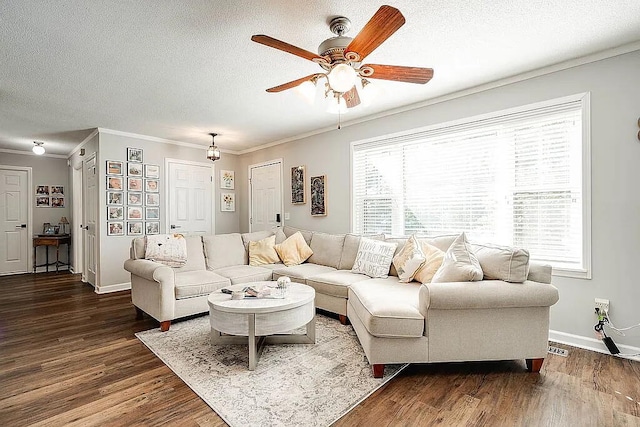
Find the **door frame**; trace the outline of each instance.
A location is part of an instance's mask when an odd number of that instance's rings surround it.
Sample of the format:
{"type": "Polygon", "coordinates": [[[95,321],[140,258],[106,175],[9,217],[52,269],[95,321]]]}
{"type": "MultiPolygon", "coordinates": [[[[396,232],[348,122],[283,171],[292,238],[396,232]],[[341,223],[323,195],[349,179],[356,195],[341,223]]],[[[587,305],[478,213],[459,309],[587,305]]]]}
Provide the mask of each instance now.
{"type": "MultiPolygon", "coordinates": [[[[27,206],[28,204],[27,213],[27,230],[24,243],[27,248],[31,248],[32,244],[29,240],[33,234],[33,211],[34,191],[32,183],[32,167],[4,165],[0,164],[0,169],[10,170],[27,171],[27,206]]],[[[34,261],[31,255],[31,251],[27,249],[27,270],[23,273],[28,273],[33,272],[33,267],[34,261]]]]}
{"type": "Polygon", "coordinates": [[[215,206],[217,194],[216,190],[215,167],[214,163],[201,162],[169,158],[164,157],[164,181],[167,183],[164,190],[165,206],[165,233],[171,233],[170,228],[170,208],[169,204],[170,188],[169,163],[176,163],[185,165],[209,167],[211,168],[211,182],[212,186],[211,205],[211,234],[215,234],[216,226],[216,213],[215,206]]]}
{"type": "Polygon", "coordinates": [[[84,282],[84,234],[81,228],[83,221],[84,210],[83,199],[83,186],[84,160],[79,163],[79,168],[72,168],[72,225],[71,223],[72,245],[73,258],[72,269],[73,273],[80,274],[84,282]]]}
{"type": "Polygon", "coordinates": [[[284,226],[284,202],[285,198],[284,189],[284,163],[283,158],[278,158],[255,164],[249,165],[247,170],[248,172],[248,204],[247,220],[249,225],[249,232],[252,232],[253,225],[251,220],[253,207],[252,192],[252,185],[251,181],[252,177],[252,169],[275,164],[280,164],[280,178],[281,200],[281,210],[282,214],[281,221],[281,226],[284,226]]]}

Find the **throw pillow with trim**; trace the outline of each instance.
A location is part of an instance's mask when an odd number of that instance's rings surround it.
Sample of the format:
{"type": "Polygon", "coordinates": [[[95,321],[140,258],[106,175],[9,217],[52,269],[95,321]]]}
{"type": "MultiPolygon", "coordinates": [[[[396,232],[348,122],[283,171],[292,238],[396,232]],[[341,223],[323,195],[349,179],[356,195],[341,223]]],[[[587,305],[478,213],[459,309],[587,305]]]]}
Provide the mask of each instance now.
{"type": "Polygon", "coordinates": [[[286,266],[292,266],[301,264],[309,258],[313,253],[312,249],[309,247],[300,231],[297,231],[286,239],[280,244],[275,245],[274,247],[279,257],[286,266]]]}
{"type": "Polygon", "coordinates": [[[187,249],[186,240],[182,234],[163,234],[161,235],[150,235],[146,236],[145,258],[168,266],[177,268],[182,267],[187,264],[187,249]]]}
{"type": "Polygon", "coordinates": [[[424,264],[426,260],[425,256],[415,235],[412,235],[404,245],[398,254],[393,257],[393,265],[395,266],[400,282],[407,283],[412,281],[416,273],[424,264]]]}
{"type": "Polygon", "coordinates": [[[421,267],[416,272],[413,279],[423,284],[431,282],[435,274],[442,264],[444,258],[445,252],[433,245],[423,239],[419,239],[420,246],[425,257],[425,261],[421,267]]]}
{"type": "Polygon", "coordinates": [[[255,266],[278,263],[280,259],[275,249],[275,244],[276,236],[273,235],[257,241],[252,241],[248,242],[249,258],[249,265],[255,266]]]}
{"type": "Polygon", "coordinates": [[[397,243],[389,243],[362,237],[359,246],[351,272],[363,274],[373,278],[388,278],[389,271],[397,245],[397,243]]]}
{"type": "Polygon", "coordinates": [[[483,278],[483,272],[476,256],[467,240],[464,231],[451,245],[444,256],[443,262],[431,281],[433,283],[475,281],[481,281],[483,278]]]}

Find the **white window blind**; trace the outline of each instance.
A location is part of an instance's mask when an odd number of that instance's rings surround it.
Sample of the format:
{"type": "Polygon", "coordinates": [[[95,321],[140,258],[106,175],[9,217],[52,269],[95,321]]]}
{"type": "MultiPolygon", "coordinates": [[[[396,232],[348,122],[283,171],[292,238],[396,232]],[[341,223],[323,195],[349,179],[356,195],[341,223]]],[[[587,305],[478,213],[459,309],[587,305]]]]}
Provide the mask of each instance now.
{"type": "Polygon", "coordinates": [[[550,263],[558,268],[585,272],[587,254],[585,250],[585,210],[583,156],[585,145],[583,141],[583,116],[585,107],[581,98],[574,99],[453,125],[354,144],[352,156],[353,209],[352,216],[353,231],[359,233],[383,233],[396,236],[454,234],[465,230],[473,241],[490,242],[521,247],[530,250],[532,259],[550,263]]]}

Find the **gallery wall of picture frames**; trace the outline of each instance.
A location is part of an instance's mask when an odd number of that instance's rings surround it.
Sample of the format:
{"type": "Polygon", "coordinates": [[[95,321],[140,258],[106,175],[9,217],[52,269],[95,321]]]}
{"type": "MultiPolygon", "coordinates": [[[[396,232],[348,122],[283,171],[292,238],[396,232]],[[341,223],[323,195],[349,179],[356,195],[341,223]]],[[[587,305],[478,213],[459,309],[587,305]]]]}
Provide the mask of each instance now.
{"type": "Polygon", "coordinates": [[[65,190],[63,185],[44,185],[37,185],[35,192],[35,202],[37,208],[65,208],[65,190]]]}
{"type": "Polygon", "coordinates": [[[139,148],[127,147],[126,161],[118,160],[106,160],[107,236],[138,236],[156,234],[160,234],[160,170],[159,165],[143,163],[143,150],[139,148]]]}

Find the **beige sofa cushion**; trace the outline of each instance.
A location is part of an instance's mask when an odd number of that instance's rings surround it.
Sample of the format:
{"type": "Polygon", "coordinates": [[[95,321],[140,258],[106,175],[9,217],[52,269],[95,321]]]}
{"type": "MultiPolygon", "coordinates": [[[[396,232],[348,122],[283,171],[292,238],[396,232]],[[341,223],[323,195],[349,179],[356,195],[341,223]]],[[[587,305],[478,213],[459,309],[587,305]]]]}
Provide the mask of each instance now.
{"type": "Polygon", "coordinates": [[[248,250],[250,242],[260,241],[270,236],[275,235],[274,231],[270,230],[264,230],[248,233],[241,233],[241,237],[246,250],[248,250]]]}
{"type": "Polygon", "coordinates": [[[230,266],[217,269],[214,272],[219,275],[230,279],[231,283],[234,284],[262,281],[272,281],[272,270],[270,269],[256,266],[242,265],[237,265],[235,266],[230,266]]]}
{"type": "Polygon", "coordinates": [[[275,234],[258,241],[248,241],[249,265],[255,266],[278,263],[280,259],[275,249],[275,234]]]}
{"type": "Polygon", "coordinates": [[[396,243],[383,242],[364,237],[361,238],[359,247],[353,267],[351,272],[365,274],[374,278],[386,278],[388,274],[397,245],[396,243]]]}
{"type": "Polygon", "coordinates": [[[210,271],[204,270],[197,271],[175,272],[175,299],[181,299],[206,295],[214,291],[230,285],[231,283],[229,279],[210,271]]]}
{"type": "Polygon", "coordinates": [[[373,279],[353,283],[349,289],[349,301],[358,317],[371,335],[379,337],[423,337],[425,320],[418,309],[419,291],[421,285],[414,282],[406,284],[402,283],[395,277],[389,277],[385,279],[373,279]]]}
{"type": "Polygon", "coordinates": [[[248,265],[248,255],[246,251],[240,233],[230,233],[228,234],[202,236],[207,269],[212,270],[229,266],[240,265],[248,265]]]}
{"type": "Polygon", "coordinates": [[[317,293],[338,297],[347,298],[348,296],[348,286],[354,283],[370,279],[368,276],[361,274],[353,273],[349,271],[341,270],[334,271],[312,276],[306,279],[306,284],[314,288],[317,293]]]}
{"type": "Polygon", "coordinates": [[[451,245],[445,254],[442,264],[435,274],[432,279],[432,283],[443,282],[481,281],[483,278],[483,273],[479,263],[468,242],[465,233],[462,233],[451,245]]]}
{"type": "Polygon", "coordinates": [[[314,232],[311,239],[310,247],[313,253],[309,258],[307,262],[322,265],[329,266],[337,269],[340,263],[345,237],[345,235],[337,234],[329,234],[314,232]]]}
{"type": "Polygon", "coordinates": [[[284,234],[287,238],[290,237],[297,232],[300,232],[304,238],[304,239],[308,245],[311,243],[313,232],[308,230],[304,230],[288,226],[284,226],[282,230],[284,234]]]}
{"type": "Polygon", "coordinates": [[[292,281],[305,284],[307,279],[319,275],[337,270],[335,268],[331,267],[308,263],[304,263],[293,266],[282,266],[273,269],[273,280],[277,280],[277,278],[285,276],[290,277],[292,281]]]}
{"type": "MultiPolygon", "coordinates": [[[[343,270],[351,270],[355,261],[356,257],[359,247],[361,236],[352,234],[346,234],[343,246],[341,257],[339,264],[338,269],[343,270]]],[[[378,234],[376,235],[370,235],[364,236],[375,240],[384,240],[384,234],[378,234]]]]}
{"type": "Polygon", "coordinates": [[[283,243],[275,245],[275,249],[279,257],[286,266],[291,266],[300,264],[307,260],[313,253],[311,249],[307,244],[304,238],[300,232],[296,232],[287,238],[283,243]]]}
{"type": "Polygon", "coordinates": [[[508,282],[521,283],[526,280],[529,270],[529,253],[527,250],[511,247],[488,244],[473,244],[472,242],[471,246],[481,266],[484,275],[484,279],[493,280],[491,279],[503,280],[508,282]]]}

